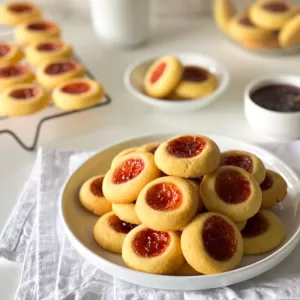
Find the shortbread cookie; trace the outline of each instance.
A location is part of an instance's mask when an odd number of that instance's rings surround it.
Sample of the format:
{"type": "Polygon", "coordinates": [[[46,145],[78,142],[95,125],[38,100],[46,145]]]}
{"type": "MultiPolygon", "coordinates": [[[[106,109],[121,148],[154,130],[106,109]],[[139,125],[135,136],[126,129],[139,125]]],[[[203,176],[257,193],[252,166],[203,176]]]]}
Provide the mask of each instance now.
{"type": "Polygon", "coordinates": [[[137,148],[136,151],[139,152],[148,152],[154,154],[161,143],[162,142],[153,142],[148,144],[142,145],[143,146],[137,148]]]}
{"type": "Polygon", "coordinates": [[[241,231],[245,228],[247,221],[247,220],[239,222],[234,222],[238,229],[241,231]]]}
{"type": "Polygon", "coordinates": [[[299,35],[300,29],[300,15],[298,14],[297,14],[286,22],[280,31],[278,37],[279,43],[281,47],[291,47],[296,46],[300,44],[300,33],[299,35]]]}
{"type": "Polygon", "coordinates": [[[135,206],[135,202],[131,203],[125,204],[119,204],[113,203],[112,205],[112,209],[115,214],[121,219],[125,221],[130,223],[139,225],[141,222],[138,217],[136,213],[135,206]]]}
{"type": "Polygon", "coordinates": [[[236,13],[236,9],[233,5],[232,0],[216,0],[214,4],[214,19],[216,24],[220,30],[226,33],[227,33],[229,21],[231,20],[236,13]]]}
{"type": "Polygon", "coordinates": [[[113,159],[111,165],[112,166],[116,163],[118,159],[126,155],[131,153],[136,152],[136,150],[139,148],[137,147],[133,147],[123,150],[116,155],[113,159]]]}
{"type": "Polygon", "coordinates": [[[12,43],[4,42],[0,42],[0,67],[2,67],[8,65],[12,65],[16,64],[24,57],[23,52],[20,50],[21,49],[12,43]]]}

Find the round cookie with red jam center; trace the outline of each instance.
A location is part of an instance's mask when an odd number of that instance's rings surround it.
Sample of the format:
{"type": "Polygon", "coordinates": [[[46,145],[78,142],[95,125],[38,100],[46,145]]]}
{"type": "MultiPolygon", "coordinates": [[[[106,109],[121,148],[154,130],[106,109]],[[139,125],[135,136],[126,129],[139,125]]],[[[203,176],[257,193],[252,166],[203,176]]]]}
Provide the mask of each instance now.
{"type": "Polygon", "coordinates": [[[298,14],[297,14],[286,22],[280,31],[278,36],[278,40],[281,47],[286,47],[286,48],[290,47],[297,46],[300,44],[300,38],[299,34],[300,28],[300,15],[298,14]]]}
{"type": "Polygon", "coordinates": [[[118,159],[128,154],[136,152],[136,150],[139,148],[137,147],[133,147],[123,150],[116,155],[113,159],[111,165],[112,167],[118,160],[118,159]]]}
{"type": "Polygon", "coordinates": [[[278,246],[284,241],[286,233],[283,223],[281,221],[272,211],[263,209],[258,212],[258,213],[248,220],[246,225],[242,232],[243,241],[244,245],[244,254],[260,254],[265,253],[274,249],[278,246]]]}
{"type": "Polygon", "coordinates": [[[11,2],[0,6],[0,22],[1,24],[12,25],[16,25],[25,22],[29,20],[33,20],[40,19],[41,17],[41,13],[39,8],[31,3],[30,3],[26,1],[19,1],[17,2],[11,2]]]}
{"type": "Polygon", "coordinates": [[[155,153],[155,162],[159,169],[168,175],[187,178],[198,178],[212,172],[219,166],[220,160],[220,151],[216,143],[204,136],[196,135],[182,135],[170,139],[159,146],[155,153]]]}
{"type": "Polygon", "coordinates": [[[34,43],[30,44],[25,50],[26,58],[31,65],[35,67],[43,63],[47,63],[48,62],[66,58],[72,58],[73,52],[71,45],[61,40],[57,39],[47,39],[47,40],[34,43]]]}
{"type": "Polygon", "coordinates": [[[270,209],[271,208],[276,204],[284,199],[287,193],[287,184],[286,182],[281,175],[271,170],[266,170],[266,176],[264,180],[260,185],[260,187],[262,191],[262,208],[270,209]]]}
{"type": "Polygon", "coordinates": [[[251,153],[244,151],[235,150],[232,150],[221,153],[221,160],[220,165],[223,166],[235,166],[243,169],[253,176],[256,180],[259,184],[260,183],[264,180],[266,173],[266,171],[262,161],[255,155],[251,153]]]}
{"type": "Polygon", "coordinates": [[[214,4],[214,20],[218,28],[222,31],[226,33],[227,34],[229,21],[231,20],[236,13],[236,10],[231,0],[216,0],[214,4]]]}
{"type": "Polygon", "coordinates": [[[195,66],[185,66],[183,70],[183,74],[182,75],[181,80],[173,92],[177,97],[175,98],[184,99],[193,99],[203,97],[208,95],[212,93],[216,89],[217,85],[217,80],[214,74],[211,73],[207,70],[201,67],[195,66]]]}
{"type": "Polygon", "coordinates": [[[143,145],[135,150],[138,152],[148,152],[154,154],[161,143],[162,142],[154,142],[150,143],[143,145]]]}
{"type": "Polygon", "coordinates": [[[221,213],[231,218],[233,221],[238,222],[244,221],[256,214],[261,207],[262,199],[262,193],[259,185],[252,175],[240,168],[231,166],[224,166],[219,168],[211,174],[205,176],[200,187],[201,191],[201,194],[204,204],[208,211],[221,213]]]}
{"type": "Polygon", "coordinates": [[[153,230],[142,224],[131,231],[126,237],[123,244],[122,253],[122,257],[127,266],[132,269],[143,272],[157,274],[173,274],[183,266],[184,260],[180,245],[180,238],[175,232],[171,231],[166,232],[153,230]]]}
{"type": "Polygon", "coordinates": [[[41,110],[46,107],[49,103],[49,95],[40,87],[33,84],[16,84],[5,89],[0,95],[0,114],[6,116],[12,117],[17,116],[27,115],[35,113],[41,110]]]}
{"type": "Polygon", "coordinates": [[[161,174],[160,170],[156,167],[153,155],[149,153],[134,152],[121,157],[113,164],[111,168],[105,176],[103,183],[103,190],[105,197],[113,203],[122,204],[131,203],[136,200],[140,192],[147,184],[160,176],[161,174]]]}
{"type": "Polygon", "coordinates": [[[126,236],[130,231],[137,226],[134,224],[128,223],[124,221],[119,219],[112,211],[100,217],[94,227],[93,234],[96,241],[102,248],[108,251],[116,253],[122,253],[122,248],[124,240],[126,236]]]}
{"type": "Polygon", "coordinates": [[[213,274],[225,272],[233,269],[239,265],[243,255],[243,240],[240,232],[234,223],[226,216],[216,213],[205,213],[198,216],[187,226],[184,229],[181,236],[181,246],[183,254],[187,262],[197,271],[204,274],[213,274]]]}
{"type": "Polygon", "coordinates": [[[144,80],[144,89],[147,94],[152,97],[157,98],[163,98],[170,94],[175,88],[179,82],[182,76],[183,68],[180,61],[176,57],[170,56],[164,56],[153,63],[146,73],[144,80]]]}
{"type": "Polygon", "coordinates": [[[98,82],[90,79],[82,78],[76,78],[67,81],[57,86],[53,91],[52,96],[54,104],[60,108],[64,110],[80,110],[86,108],[91,107],[98,104],[103,100],[104,94],[104,89],[102,85],[98,82]]]}
{"type": "Polygon", "coordinates": [[[27,66],[21,65],[6,65],[8,66],[0,67],[0,88],[1,90],[9,86],[21,83],[29,83],[33,81],[34,80],[34,76],[33,74],[27,66]]]}
{"type": "Polygon", "coordinates": [[[4,42],[0,42],[0,67],[2,67],[8,65],[12,65],[16,64],[24,57],[23,52],[20,50],[21,49],[12,43],[4,42]]]}
{"type": "Polygon", "coordinates": [[[168,231],[173,230],[179,230],[188,224],[191,219],[195,216],[198,208],[198,189],[188,180],[171,176],[167,176],[156,179],[145,186],[140,193],[137,199],[136,206],[136,213],[141,222],[150,228],[156,230],[168,231]]]}
{"type": "Polygon", "coordinates": [[[130,223],[139,225],[141,222],[138,217],[136,213],[135,206],[135,202],[131,203],[125,204],[119,204],[113,203],[112,205],[112,209],[115,214],[121,219],[125,221],[130,223]]]}
{"type": "Polygon", "coordinates": [[[76,78],[80,78],[84,76],[85,72],[81,64],[73,60],[67,59],[61,59],[54,61],[50,62],[40,65],[37,69],[36,76],[39,83],[44,87],[49,89],[53,89],[71,79],[76,78]]]}
{"type": "Polygon", "coordinates": [[[252,22],[257,26],[264,29],[274,31],[280,30],[284,25],[293,15],[297,13],[297,7],[282,0],[260,0],[262,1],[257,1],[252,4],[249,9],[249,16],[252,22]]]}
{"type": "Polygon", "coordinates": [[[29,44],[47,40],[53,38],[59,38],[60,36],[60,31],[59,27],[55,23],[45,20],[30,20],[29,22],[23,23],[17,26],[15,32],[15,37],[17,42],[23,45],[29,45],[29,44]]]}
{"type": "Polygon", "coordinates": [[[241,231],[244,229],[247,223],[247,220],[239,222],[234,222],[238,229],[241,231]]]}
{"type": "Polygon", "coordinates": [[[111,202],[106,199],[103,194],[102,186],[104,177],[105,176],[101,175],[99,176],[95,176],[86,181],[80,188],[79,197],[81,204],[89,211],[95,214],[96,215],[101,216],[111,211],[112,210],[112,206],[111,202]]]}

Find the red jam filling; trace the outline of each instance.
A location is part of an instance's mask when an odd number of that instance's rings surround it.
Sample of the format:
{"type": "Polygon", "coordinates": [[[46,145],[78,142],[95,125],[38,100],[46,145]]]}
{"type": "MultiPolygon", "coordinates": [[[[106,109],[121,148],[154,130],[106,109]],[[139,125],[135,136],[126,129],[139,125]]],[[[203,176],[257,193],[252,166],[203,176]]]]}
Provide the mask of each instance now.
{"type": "Polygon", "coordinates": [[[80,94],[85,93],[90,90],[90,85],[84,82],[75,82],[77,83],[72,83],[65,85],[62,89],[63,92],[71,94],[80,94]]]}
{"type": "Polygon", "coordinates": [[[250,18],[246,16],[246,17],[241,18],[239,21],[240,24],[246,26],[248,26],[251,27],[249,26],[254,27],[256,26],[251,22],[250,18]]]}
{"type": "Polygon", "coordinates": [[[220,261],[227,261],[232,258],[237,249],[237,241],[236,237],[235,232],[232,226],[225,221],[222,217],[218,216],[212,216],[206,220],[202,230],[202,239],[206,250],[209,255],[214,259],[220,261]]]}
{"type": "Polygon", "coordinates": [[[229,204],[238,204],[243,202],[247,200],[251,193],[251,189],[249,181],[243,175],[236,171],[224,171],[219,174],[216,180],[215,185],[216,192],[219,198],[225,202],[229,204]]]}
{"type": "Polygon", "coordinates": [[[145,164],[143,160],[139,158],[133,158],[125,161],[115,170],[113,175],[112,180],[114,184],[121,184],[129,181],[133,179],[139,175],[143,170],[145,166],[145,164]]]}
{"type": "Polygon", "coordinates": [[[137,233],[133,240],[132,245],[135,252],[140,256],[149,258],[161,255],[166,249],[168,246],[170,242],[170,237],[169,233],[166,232],[156,231],[149,229],[145,229],[137,233]]]}
{"type": "Polygon", "coordinates": [[[7,55],[10,50],[10,49],[9,45],[5,44],[0,44],[0,57],[2,57],[6,55],[7,55]]]}
{"type": "Polygon", "coordinates": [[[126,234],[128,233],[138,225],[128,223],[119,219],[116,215],[111,215],[108,220],[109,226],[115,230],[116,232],[126,234]]]}
{"type": "Polygon", "coordinates": [[[206,141],[203,139],[199,137],[193,136],[184,136],[173,140],[168,143],[167,150],[170,154],[178,158],[190,158],[199,155],[202,151],[206,145],[206,141]]]}
{"type": "Polygon", "coordinates": [[[50,52],[58,50],[62,48],[62,43],[58,42],[47,42],[40,44],[37,46],[37,50],[45,52],[50,52]]]}
{"type": "Polygon", "coordinates": [[[28,29],[36,31],[44,31],[49,30],[54,26],[51,23],[47,22],[35,22],[37,23],[32,23],[27,26],[28,29]]]}
{"type": "Polygon", "coordinates": [[[161,62],[163,63],[160,63],[152,73],[150,78],[150,82],[153,84],[157,82],[164,72],[166,68],[167,64],[165,62],[161,62]]]}
{"type": "Polygon", "coordinates": [[[22,13],[31,11],[33,9],[31,5],[24,3],[19,3],[17,4],[13,4],[9,5],[9,10],[14,12],[17,13],[22,13]]]}
{"type": "Polygon", "coordinates": [[[260,187],[262,191],[263,191],[267,190],[272,187],[273,183],[273,180],[271,176],[267,174],[266,175],[264,180],[260,185],[260,187]]]}
{"type": "Polygon", "coordinates": [[[222,159],[221,164],[223,166],[235,166],[243,169],[249,173],[251,173],[253,168],[253,162],[251,157],[246,155],[228,155],[230,156],[226,156],[222,159]]]}
{"type": "Polygon", "coordinates": [[[182,78],[182,80],[193,82],[202,82],[208,79],[208,73],[206,69],[195,66],[186,66],[183,71],[182,78]]]}
{"type": "Polygon", "coordinates": [[[156,151],[159,146],[160,145],[156,146],[155,146],[148,150],[148,152],[153,153],[151,154],[155,154],[156,151]]]}
{"type": "Polygon", "coordinates": [[[252,217],[249,219],[248,219],[245,227],[242,231],[242,236],[247,238],[248,237],[254,237],[258,235],[260,235],[267,231],[269,224],[268,220],[260,213],[258,213],[252,217]]]}
{"type": "Polygon", "coordinates": [[[160,211],[173,210],[179,207],[182,202],[182,194],[179,188],[174,184],[166,182],[167,183],[160,183],[153,186],[147,191],[146,196],[146,201],[149,206],[154,209],[160,211]]]}
{"type": "Polygon", "coordinates": [[[38,93],[38,92],[37,88],[26,88],[22,89],[17,89],[11,92],[10,95],[12,97],[19,100],[25,100],[29,98],[35,97],[38,93]]]}
{"type": "Polygon", "coordinates": [[[72,71],[76,69],[76,63],[72,62],[61,62],[59,63],[52,63],[47,66],[45,70],[45,72],[49,75],[57,75],[72,71]]]}
{"type": "Polygon", "coordinates": [[[7,78],[12,77],[19,76],[23,74],[28,71],[28,68],[24,66],[5,66],[7,67],[0,68],[0,77],[5,78],[5,77],[7,78]]]}
{"type": "Polygon", "coordinates": [[[284,2],[279,2],[275,1],[273,2],[269,2],[264,4],[263,7],[266,10],[268,10],[275,13],[278,13],[287,11],[289,8],[288,4],[284,2]]]}
{"type": "Polygon", "coordinates": [[[90,186],[90,191],[91,191],[93,195],[100,197],[103,197],[103,191],[102,187],[103,183],[103,177],[100,177],[92,181],[91,185],[90,186]]]}

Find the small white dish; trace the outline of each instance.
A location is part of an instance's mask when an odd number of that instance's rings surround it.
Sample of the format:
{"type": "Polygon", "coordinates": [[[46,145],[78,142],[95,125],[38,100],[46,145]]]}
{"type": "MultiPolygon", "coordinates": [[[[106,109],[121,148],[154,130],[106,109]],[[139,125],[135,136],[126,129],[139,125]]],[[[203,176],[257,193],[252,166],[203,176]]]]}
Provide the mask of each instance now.
{"type": "Polygon", "coordinates": [[[244,281],[263,273],[277,265],[291,253],[300,240],[299,178],[285,163],[271,153],[256,146],[239,141],[228,137],[207,135],[217,143],[222,151],[233,149],[249,151],[260,157],[263,161],[266,167],[279,172],[285,179],[288,184],[288,192],[285,200],[274,209],[284,224],[287,232],[286,239],[279,247],[268,253],[261,255],[245,256],[237,269],[222,274],[194,276],[169,276],[150,274],[136,271],[128,268],[124,263],[121,256],[104,250],[96,243],[93,237],[93,229],[98,217],[88,212],[82,207],[78,198],[80,186],[89,178],[96,175],[105,173],[109,168],[112,158],[121,150],[155,141],[163,141],[177,134],[161,134],[157,135],[142,137],[122,142],[100,150],[97,154],[81,165],[68,179],[62,191],[59,206],[59,213],[66,234],[73,246],[86,260],[96,267],[113,276],[132,283],[153,288],[175,290],[199,290],[225,286],[244,281]]]}
{"type": "Polygon", "coordinates": [[[292,140],[300,137],[300,112],[279,112],[270,110],[262,107],[252,101],[251,94],[258,89],[264,86],[279,84],[286,84],[298,87],[300,87],[300,76],[292,75],[277,75],[273,76],[268,76],[260,77],[250,82],[245,89],[244,94],[244,110],[246,118],[252,128],[256,131],[264,135],[281,140],[292,140]]]}
{"type": "Polygon", "coordinates": [[[156,55],[156,56],[147,57],[137,60],[126,69],[124,76],[124,84],[126,88],[136,99],[146,103],[158,109],[173,112],[184,112],[202,108],[207,106],[217,99],[224,91],[227,87],[229,82],[229,74],[225,67],[223,66],[214,59],[210,57],[195,53],[171,53],[167,55],[176,56],[181,61],[183,65],[193,65],[205,68],[207,69],[217,77],[218,85],[214,92],[207,96],[195,99],[187,100],[165,100],[153,98],[146,95],[143,91],[143,85],[145,74],[152,63],[161,56],[156,55]]]}

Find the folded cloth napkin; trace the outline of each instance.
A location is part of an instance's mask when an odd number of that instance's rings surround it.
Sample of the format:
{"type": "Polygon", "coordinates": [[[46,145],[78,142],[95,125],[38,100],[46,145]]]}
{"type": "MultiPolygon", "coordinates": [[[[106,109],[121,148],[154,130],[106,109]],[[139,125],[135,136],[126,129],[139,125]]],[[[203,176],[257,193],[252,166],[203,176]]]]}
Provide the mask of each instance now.
{"type": "MultiPolygon", "coordinates": [[[[300,246],[284,261],[279,265],[271,270],[253,279],[227,287],[209,290],[185,292],[157,290],[134,285],[117,279],[97,269],[85,261],[76,251],[65,236],[57,214],[59,193],[65,180],[71,171],[93,154],[89,152],[60,151],[52,149],[39,149],[33,170],[27,183],[0,237],[0,255],[10,260],[23,263],[23,269],[20,284],[16,294],[16,299],[28,300],[39,299],[78,299],[153,300],[201,300],[218,299],[222,300],[245,299],[300,299],[300,246]]],[[[267,147],[282,158],[300,174],[300,167],[295,164],[300,157],[300,141],[267,147]]]]}

